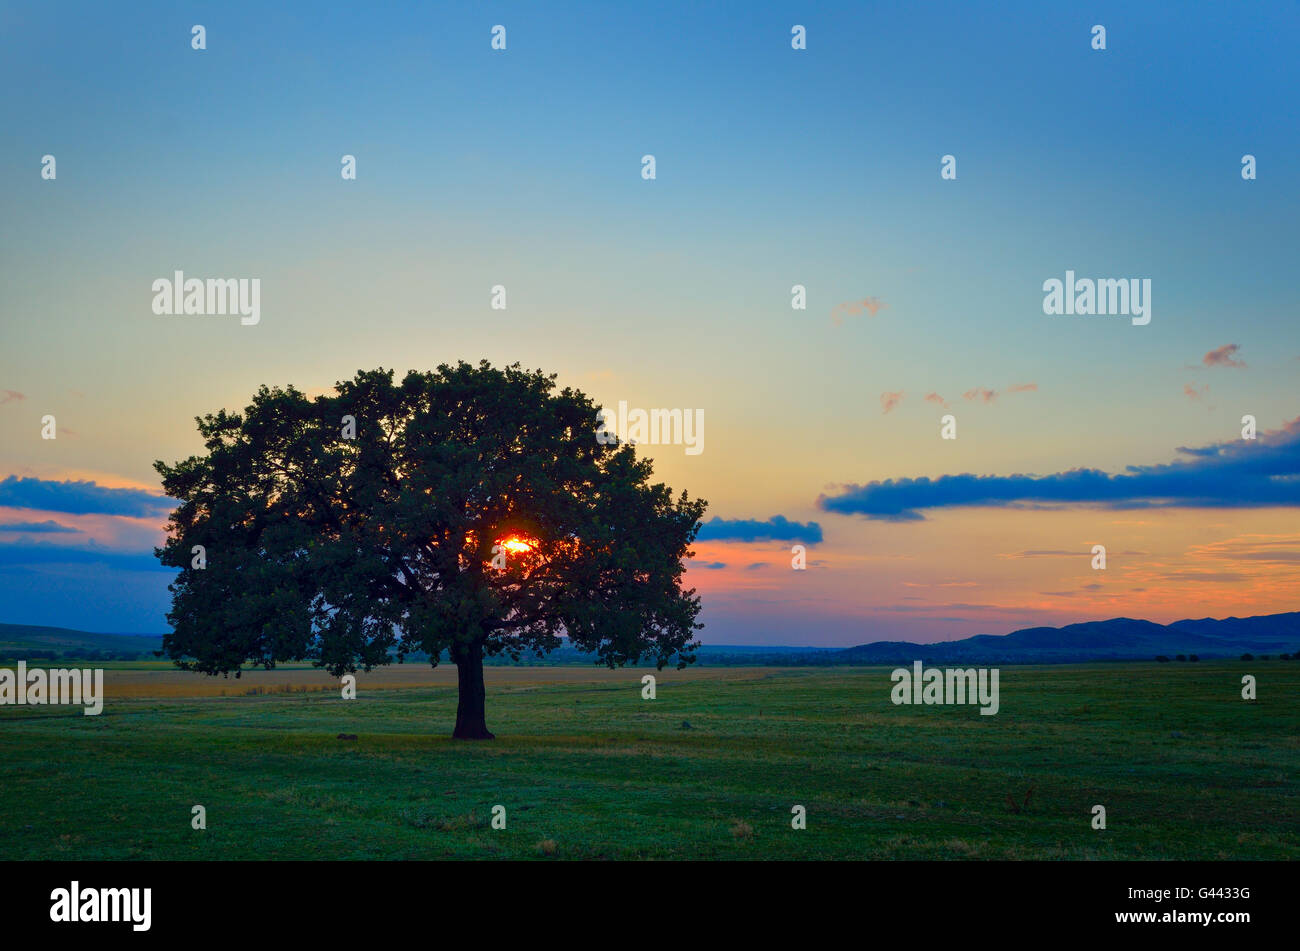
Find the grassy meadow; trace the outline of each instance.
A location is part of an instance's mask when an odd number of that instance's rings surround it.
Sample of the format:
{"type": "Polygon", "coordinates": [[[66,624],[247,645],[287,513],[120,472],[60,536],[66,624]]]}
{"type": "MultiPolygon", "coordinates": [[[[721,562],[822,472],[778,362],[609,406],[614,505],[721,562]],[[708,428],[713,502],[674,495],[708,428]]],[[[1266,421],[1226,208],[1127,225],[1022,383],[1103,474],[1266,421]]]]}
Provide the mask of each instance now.
{"type": "Polygon", "coordinates": [[[978,707],[893,706],[888,668],[714,668],[658,672],[658,699],[642,700],[640,667],[617,671],[573,667],[487,668],[488,722],[499,738],[486,744],[451,741],[456,701],[455,669],[405,665],[358,676],[358,700],[342,701],[337,683],[316,669],[276,669],[224,680],[177,671],[161,663],[106,664],[104,713],[91,718],[70,707],[0,707],[0,859],[1252,859],[1300,857],[1300,663],[1277,661],[1001,667],[1001,712],[981,717],[978,707]],[[1242,673],[1259,678],[1259,701],[1240,700],[1242,673]],[[1092,805],[1107,807],[1107,830],[1091,829],[1092,805]],[[807,829],[791,830],[793,804],[807,807],[807,829]],[[207,830],[191,829],[192,805],[206,806],[207,830]],[[494,804],[506,806],[507,829],[489,826],[494,804]]]}

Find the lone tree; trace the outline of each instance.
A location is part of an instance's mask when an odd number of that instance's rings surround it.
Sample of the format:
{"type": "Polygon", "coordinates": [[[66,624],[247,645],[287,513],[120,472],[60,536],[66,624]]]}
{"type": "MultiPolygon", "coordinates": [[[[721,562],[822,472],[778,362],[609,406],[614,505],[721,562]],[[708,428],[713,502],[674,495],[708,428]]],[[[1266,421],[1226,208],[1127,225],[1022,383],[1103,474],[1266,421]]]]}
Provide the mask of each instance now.
{"type": "Polygon", "coordinates": [[[313,400],[294,388],[260,388],[243,414],[221,412],[196,419],[207,453],[172,464],[155,463],[168,496],[181,502],[168,523],[168,541],[155,553],[165,565],[178,568],[164,651],[179,667],[215,675],[309,659],[336,677],[424,651],[436,666],[444,649],[458,667],[457,739],[492,739],[485,720],[484,656],[547,652],[560,645],[560,634],[610,667],[652,659],[658,667],[693,663],[700,602],[693,589],[682,590],[684,564],[706,504],[651,481],[652,466],[629,446],[597,440],[597,407],[585,394],[568,388],[555,392],[555,377],[513,366],[497,369],[484,362],[413,372],[396,384],[391,370],[363,371],[313,400]]]}

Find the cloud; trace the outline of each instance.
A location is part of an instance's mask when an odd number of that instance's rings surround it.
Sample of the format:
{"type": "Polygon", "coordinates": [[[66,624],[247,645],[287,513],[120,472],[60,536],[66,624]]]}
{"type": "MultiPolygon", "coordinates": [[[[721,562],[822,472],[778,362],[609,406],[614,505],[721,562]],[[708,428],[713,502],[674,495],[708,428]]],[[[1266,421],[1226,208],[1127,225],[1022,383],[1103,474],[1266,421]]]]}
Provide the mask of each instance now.
{"type": "Polygon", "coordinates": [[[96,545],[74,546],[59,545],[46,542],[32,543],[0,543],[0,567],[63,564],[101,564],[113,568],[137,571],[155,571],[176,573],[176,569],[165,566],[150,553],[109,550],[96,545]]]}
{"type": "Polygon", "coordinates": [[[1248,579],[1246,575],[1236,572],[1210,572],[1188,571],[1170,571],[1156,575],[1170,582],[1185,581],[1190,581],[1224,583],[1234,583],[1248,579]]]}
{"type": "Polygon", "coordinates": [[[93,513],[134,517],[164,517],[174,506],[166,496],[140,489],[103,487],[92,481],[59,481],[11,475],[0,481],[0,506],[77,514],[93,513]]]}
{"type": "Polygon", "coordinates": [[[1204,396],[1208,395],[1210,388],[1208,384],[1203,384],[1199,390],[1189,383],[1184,385],[1184,395],[1193,400],[1199,400],[1204,396]]]}
{"type": "Polygon", "coordinates": [[[904,391],[890,392],[882,392],[880,399],[882,407],[882,412],[887,414],[900,403],[904,395],[904,391]]]}
{"type": "Polygon", "coordinates": [[[1267,535],[1252,534],[1193,546],[1188,553],[1193,559],[1213,561],[1244,561],[1280,565],[1300,564],[1300,534],[1284,535],[1267,535]]]}
{"type": "Polygon", "coordinates": [[[716,517],[703,524],[697,538],[702,541],[715,540],[731,540],[748,542],[763,541],[795,541],[811,544],[821,543],[823,539],[821,528],[817,522],[801,523],[790,521],[779,514],[765,521],[755,520],[726,520],[716,517]]]}
{"type": "Polygon", "coordinates": [[[699,563],[696,567],[712,570],[718,570],[726,568],[726,563],[718,561],[711,562],[699,563]]]}
{"type": "Polygon", "coordinates": [[[7,390],[0,390],[0,406],[13,401],[20,401],[26,399],[25,394],[17,391],[5,389],[7,390]]]}
{"type": "Polygon", "coordinates": [[[837,326],[842,325],[845,314],[860,314],[865,308],[873,318],[880,309],[887,308],[887,304],[878,298],[874,297],[869,297],[861,300],[838,303],[831,313],[832,322],[837,326]]]}
{"type": "MultiPolygon", "coordinates": [[[[975,387],[961,394],[968,401],[979,400],[986,404],[992,404],[1000,394],[998,391],[984,387],[975,387]]],[[[895,394],[889,393],[884,393],[881,398],[885,413],[889,412],[901,399],[904,393],[900,392],[895,394]],[[886,397],[898,397],[887,402],[886,397]]],[[[1011,393],[1022,392],[1034,392],[1038,390],[1038,384],[1034,382],[1012,385],[1005,391],[1011,393]]],[[[926,401],[938,404],[944,408],[948,408],[949,404],[947,400],[935,391],[931,391],[922,398],[926,401]]]]}
{"type": "Polygon", "coordinates": [[[46,520],[42,522],[16,522],[0,523],[0,532],[43,533],[78,533],[78,529],[60,524],[52,520],[46,520]]]}
{"type": "MultiPolygon", "coordinates": [[[[964,392],[962,396],[969,401],[980,401],[986,404],[991,404],[1002,394],[998,391],[980,385],[964,392]]],[[[1036,382],[1009,385],[1006,392],[1010,393],[1025,392],[1036,392],[1039,386],[1036,382]]],[[[938,402],[947,407],[947,403],[936,393],[930,393],[924,398],[932,402],[938,402]]]]}
{"type": "MultiPolygon", "coordinates": [[[[1090,547],[1077,550],[1027,550],[1014,553],[1000,553],[997,557],[1023,559],[1028,558],[1051,557],[1091,558],[1092,553],[1090,547]]],[[[1112,554],[1140,556],[1148,553],[1139,551],[1127,550],[1122,552],[1110,552],[1112,554]]]]}
{"type": "Polygon", "coordinates": [[[1259,434],[1255,441],[1233,440],[1182,453],[1190,457],[1166,464],[1131,466],[1116,475],[1094,469],[1076,469],[1048,475],[977,476],[972,474],[896,479],[843,486],[836,494],[819,496],[817,505],[822,511],[861,516],[871,520],[912,521],[924,519],[920,510],[953,507],[1015,507],[1027,504],[1046,504],[1056,508],[1098,507],[1115,510],[1154,508],[1211,508],[1300,507],[1300,421],[1298,417],[1277,430],[1259,434]]]}
{"type": "Polygon", "coordinates": [[[747,565],[745,570],[759,570],[767,567],[767,564],[763,562],[755,562],[747,565]]]}
{"type": "Polygon", "coordinates": [[[1246,364],[1242,361],[1235,359],[1240,349],[1238,344],[1226,344],[1206,353],[1202,359],[1203,365],[1207,367],[1222,366],[1240,368],[1245,368],[1246,364]]]}

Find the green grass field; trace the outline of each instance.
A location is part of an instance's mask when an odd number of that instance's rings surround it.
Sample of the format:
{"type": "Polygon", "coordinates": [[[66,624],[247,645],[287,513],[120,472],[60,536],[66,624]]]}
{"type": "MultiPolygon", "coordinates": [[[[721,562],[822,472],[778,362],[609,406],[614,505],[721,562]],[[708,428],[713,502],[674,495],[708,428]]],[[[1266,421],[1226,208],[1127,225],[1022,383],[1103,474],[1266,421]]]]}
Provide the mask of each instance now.
{"type": "Polygon", "coordinates": [[[342,701],[335,682],[317,670],[277,670],[226,680],[178,672],[159,664],[110,664],[106,674],[108,700],[99,718],[65,707],[0,707],[0,859],[1032,859],[1252,859],[1300,857],[1300,663],[1235,662],[1001,668],[1001,712],[980,717],[977,707],[893,706],[888,668],[788,669],[722,668],[659,672],[657,700],[641,700],[641,669],[489,668],[488,723],[499,739],[479,744],[452,741],[455,669],[406,666],[360,676],[358,700],[342,701]],[[1259,701],[1239,699],[1243,672],[1259,678],[1259,701]],[[807,807],[807,830],[791,830],[793,804],[807,807]],[[1107,807],[1108,829],[1091,829],[1092,805],[1107,807]],[[206,806],[207,830],[191,830],[192,805],[206,806]],[[489,826],[494,804],[506,806],[507,829],[489,826]]]}

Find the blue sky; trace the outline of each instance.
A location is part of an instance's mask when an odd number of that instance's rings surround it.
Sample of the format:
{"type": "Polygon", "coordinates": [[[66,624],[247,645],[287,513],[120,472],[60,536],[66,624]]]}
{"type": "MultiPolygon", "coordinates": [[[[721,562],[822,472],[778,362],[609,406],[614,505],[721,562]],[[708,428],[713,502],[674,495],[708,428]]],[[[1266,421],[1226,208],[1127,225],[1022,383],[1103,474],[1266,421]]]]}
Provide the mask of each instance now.
{"type": "MultiPolygon", "coordinates": [[[[0,7],[0,210],[0,400],[0,472],[1,476],[156,493],[152,462],[197,452],[193,415],[244,404],[261,382],[322,389],[364,367],[426,368],[456,358],[540,366],[608,403],[705,408],[709,448],[698,457],[656,453],[659,474],[711,502],[708,516],[744,524],[780,518],[818,526],[814,571],[793,576],[780,532],[714,540],[702,553],[706,624],[716,642],[853,643],[897,634],[926,640],[1123,613],[1159,618],[1283,604],[1285,567],[1243,589],[1151,581],[1255,535],[1300,533],[1293,505],[1236,513],[1186,508],[1141,526],[1100,523],[1085,498],[1056,513],[928,510],[924,525],[889,525],[817,504],[851,484],[965,474],[1002,477],[1170,464],[1179,449],[1233,440],[1247,411],[1273,432],[1298,416],[1295,296],[1300,12],[1294,4],[963,4],[517,4],[437,5],[146,5],[0,7]],[[149,282],[178,268],[197,276],[260,276],[262,324],[158,318],[149,311],[149,282]],[[1081,276],[1152,279],[1152,324],[1045,317],[1041,284],[1071,268],[1081,276]],[[1133,583],[1105,598],[1053,598],[1073,576],[1026,570],[1016,551],[1086,548],[1094,535],[1132,552],[1133,583]],[[904,604],[906,585],[961,586],[966,598],[904,604]],[[936,439],[939,409],[930,392],[956,408],[962,436],[952,445],[936,439]],[[832,321],[835,306],[871,297],[887,306],[832,321]],[[1244,367],[1204,364],[1205,354],[1234,343],[1244,367]],[[53,412],[68,436],[40,441],[38,418],[53,412]],[[489,287],[508,286],[508,311],[487,309],[489,287]],[[341,155],[357,156],[357,181],[340,181],[341,155]],[[790,310],[792,284],[808,287],[808,310],[790,310]],[[1257,156],[1259,179],[1241,180],[1242,154],[1257,156]],[[507,51],[490,50],[490,28],[507,26],[507,51]],[[939,179],[942,155],[956,155],[958,179],[939,179]],[[207,27],[207,50],[189,48],[193,23],[207,27]],[[794,23],[807,27],[808,50],[789,48],[794,23]],[[640,179],[642,154],[656,155],[657,180],[640,179]],[[58,158],[57,181],[39,178],[45,153],[58,158]],[[1089,48],[1095,23],[1107,26],[1107,50],[1089,48]]],[[[166,573],[131,567],[157,543],[160,523],[101,512],[53,563],[51,532],[0,530],[0,581],[12,597],[2,620],[116,630],[161,631],[166,573]]],[[[68,522],[57,509],[0,507],[0,523],[68,522]]]]}

